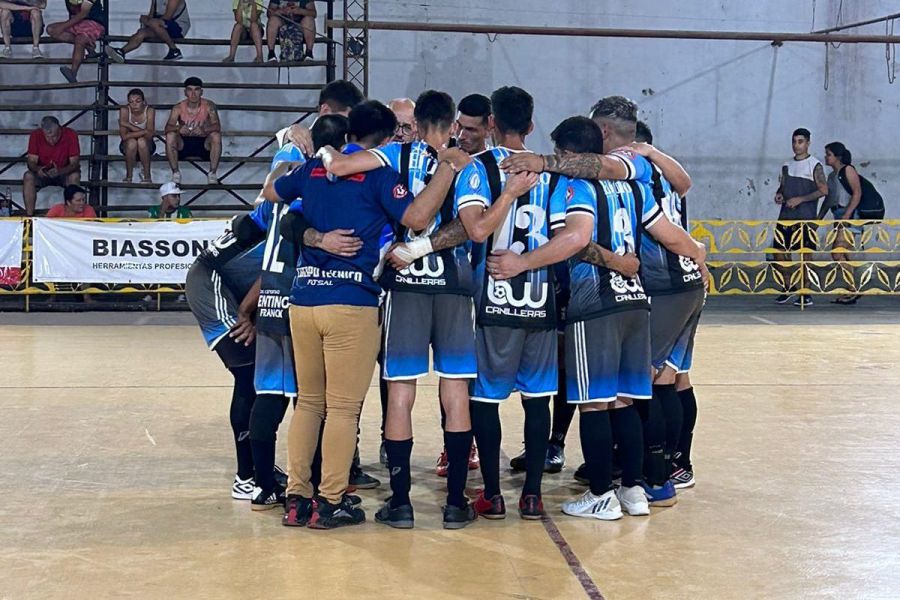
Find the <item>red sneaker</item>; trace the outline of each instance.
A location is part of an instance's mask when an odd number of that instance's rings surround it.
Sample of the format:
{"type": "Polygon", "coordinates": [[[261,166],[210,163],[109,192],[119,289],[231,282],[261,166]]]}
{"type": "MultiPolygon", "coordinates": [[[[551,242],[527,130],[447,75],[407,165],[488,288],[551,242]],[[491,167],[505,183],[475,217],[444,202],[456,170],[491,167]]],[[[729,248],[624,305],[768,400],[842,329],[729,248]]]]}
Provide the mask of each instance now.
{"type": "Polygon", "coordinates": [[[437,461],[436,468],[436,474],[440,477],[447,477],[449,464],[448,458],[447,454],[446,449],[443,449],[437,461]]]}
{"type": "Polygon", "coordinates": [[[521,497],[519,501],[519,513],[521,518],[527,520],[540,520],[544,514],[544,510],[541,497],[539,495],[529,494],[521,497]]]}
{"type": "Polygon", "coordinates": [[[471,447],[468,465],[468,470],[476,470],[480,468],[480,459],[477,448],[474,442],[473,442],[471,447]]]}
{"type": "Polygon", "coordinates": [[[505,519],[506,514],[505,503],[502,494],[498,494],[489,499],[485,498],[483,489],[478,495],[473,504],[474,509],[479,516],[487,519],[496,520],[505,519]]]}

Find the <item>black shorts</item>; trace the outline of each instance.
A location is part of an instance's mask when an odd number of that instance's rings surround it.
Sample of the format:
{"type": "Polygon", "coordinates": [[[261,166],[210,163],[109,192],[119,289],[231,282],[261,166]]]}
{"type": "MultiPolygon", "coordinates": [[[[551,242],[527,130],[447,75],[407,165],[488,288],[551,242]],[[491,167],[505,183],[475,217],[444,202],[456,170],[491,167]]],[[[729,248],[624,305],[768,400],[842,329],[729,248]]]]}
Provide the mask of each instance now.
{"type": "Polygon", "coordinates": [[[806,249],[809,250],[815,250],[817,246],[816,225],[811,222],[807,223],[802,223],[787,224],[779,223],[776,224],[773,242],[773,247],[777,250],[783,252],[794,252],[806,249]]]}
{"type": "MultiPolygon", "coordinates": [[[[32,24],[30,11],[26,10],[14,10],[12,13],[13,17],[11,25],[11,37],[26,37],[30,38],[32,35],[32,24]]],[[[43,25],[40,31],[43,32],[43,25]]]]}
{"type": "Polygon", "coordinates": [[[210,161],[210,152],[205,147],[206,137],[200,137],[192,136],[183,138],[183,148],[178,153],[179,160],[198,159],[196,160],[210,161]]]}
{"type": "MultiPolygon", "coordinates": [[[[155,154],[156,150],[156,145],[155,140],[150,139],[149,150],[150,155],[155,154]]],[[[125,142],[121,141],[119,145],[119,150],[122,155],[125,155],[125,142]]]]}

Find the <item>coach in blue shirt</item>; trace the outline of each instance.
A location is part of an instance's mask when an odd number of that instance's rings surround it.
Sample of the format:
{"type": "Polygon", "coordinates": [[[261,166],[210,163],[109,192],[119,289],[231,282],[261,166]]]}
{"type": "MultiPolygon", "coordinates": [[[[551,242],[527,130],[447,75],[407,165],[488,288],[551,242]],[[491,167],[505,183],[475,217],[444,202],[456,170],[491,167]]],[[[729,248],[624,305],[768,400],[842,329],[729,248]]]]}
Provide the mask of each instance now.
{"type": "MultiPolygon", "coordinates": [[[[374,278],[380,255],[380,241],[385,225],[398,223],[413,230],[422,230],[431,222],[449,190],[455,171],[471,159],[456,148],[441,155],[439,166],[427,188],[414,198],[396,171],[386,168],[342,178],[329,177],[321,159],[316,158],[266,186],[264,196],[273,201],[302,197],[302,221],[318,231],[349,230],[362,241],[362,249],[353,257],[337,256],[305,245],[302,249],[291,294],[290,318],[299,394],[288,437],[289,477],[284,524],[326,529],[365,521],[363,510],[353,507],[345,492],[355,447],[359,415],[373,373],[380,344],[380,328],[377,309],[381,290],[374,278]],[[314,502],[310,475],[318,436],[323,420],[321,485],[314,502]]],[[[393,136],[397,120],[387,107],[373,100],[357,105],[349,115],[352,142],[342,152],[349,153],[383,144],[393,136]]]]}

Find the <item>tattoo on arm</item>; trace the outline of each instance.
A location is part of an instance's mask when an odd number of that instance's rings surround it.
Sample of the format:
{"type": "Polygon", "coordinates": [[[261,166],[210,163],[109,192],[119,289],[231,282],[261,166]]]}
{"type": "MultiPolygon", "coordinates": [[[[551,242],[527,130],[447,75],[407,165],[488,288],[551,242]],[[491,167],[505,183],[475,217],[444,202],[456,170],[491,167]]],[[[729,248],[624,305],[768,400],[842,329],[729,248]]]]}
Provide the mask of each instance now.
{"type": "Polygon", "coordinates": [[[569,154],[565,156],[544,155],[546,171],[551,172],[560,173],[570,177],[589,179],[601,179],[603,169],[601,156],[596,154],[569,154]]]}
{"type": "Polygon", "coordinates": [[[429,238],[432,243],[433,251],[437,251],[455,247],[467,241],[469,237],[460,219],[456,218],[433,234],[429,238]]]}
{"type": "Polygon", "coordinates": [[[308,247],[318,247],[321,243],[324,237],[322,233],[310,227],[304,232],[303,239],[303,244],[308,247]]]}
{"type": "Polygon", "coordinates": [[[591,242],[579,253],[575,256],[581,260],[602,267],[608,267],[602,253],[602,248],[595,242],[591,242]]]}

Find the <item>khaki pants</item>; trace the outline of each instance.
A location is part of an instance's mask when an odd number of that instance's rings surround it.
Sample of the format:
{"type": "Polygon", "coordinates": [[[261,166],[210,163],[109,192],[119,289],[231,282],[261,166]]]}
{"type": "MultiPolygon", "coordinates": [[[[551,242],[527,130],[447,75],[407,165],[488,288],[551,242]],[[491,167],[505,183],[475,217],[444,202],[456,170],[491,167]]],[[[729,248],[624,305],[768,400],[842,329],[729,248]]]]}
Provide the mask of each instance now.
{"type": "Polygon", "coordinates": [[[377,308],[342,305],[307,307],[291,305],[289,311],[299,396],[289,429],[288,444],[288,493],[312,498],[313,490],[310,480],[311,466],[323,420],[321,481],[319,494],[331,503],[339,502],[348,484],[349,472],[355,450],[359,415],[372,377],[380,344],[380,331],[377,308]]]}

